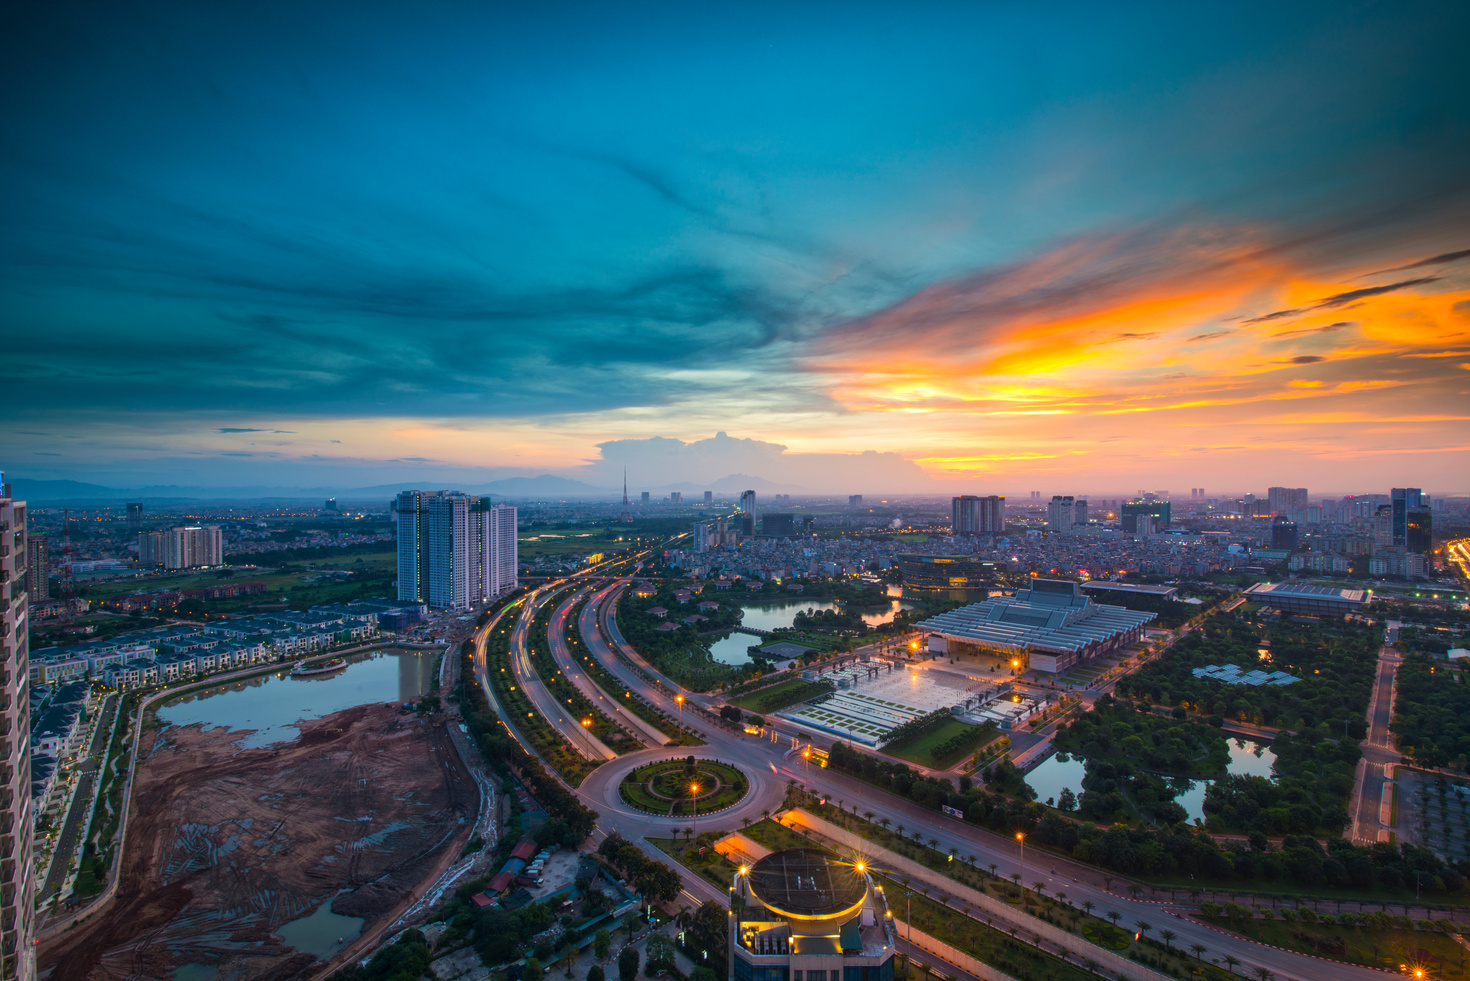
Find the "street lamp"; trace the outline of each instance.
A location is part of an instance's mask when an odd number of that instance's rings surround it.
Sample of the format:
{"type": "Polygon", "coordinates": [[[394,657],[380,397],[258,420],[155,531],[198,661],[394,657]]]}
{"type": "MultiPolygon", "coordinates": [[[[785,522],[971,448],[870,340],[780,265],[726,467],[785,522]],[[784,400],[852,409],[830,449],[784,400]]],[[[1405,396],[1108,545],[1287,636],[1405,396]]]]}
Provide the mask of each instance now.
{"type": "Polygon", "coordinates": [[[584,735],[588,744],[589,760],[593,754],[592,745],[590,735],[590,727],[592,723],[592,719],[588,718],[581,721],[584,731],[584,735]]]}
{"type": "Polygon", "coordinates": [[[678,707],[680,725],[682,725],[682,706],[684,702],[684,696],[681,694],[677,694],[675,699],[678,707]]]}
{"type": "Polygon", "coordinates": [[[697,837],[697,804],[699,785],[696,781],[691,784],[691,798],[693,810],[693,827],[695,836],[697,837]]]}
{"type": "Polygon", "coordinates": [[[1015,837],[1019,844],[1020,850],[1020,865],[1022,897],[1024,901],[1024,880],[1025,876],[1024,867],[1024,834],[1021,832],[1017,832],[1015,837]]]}

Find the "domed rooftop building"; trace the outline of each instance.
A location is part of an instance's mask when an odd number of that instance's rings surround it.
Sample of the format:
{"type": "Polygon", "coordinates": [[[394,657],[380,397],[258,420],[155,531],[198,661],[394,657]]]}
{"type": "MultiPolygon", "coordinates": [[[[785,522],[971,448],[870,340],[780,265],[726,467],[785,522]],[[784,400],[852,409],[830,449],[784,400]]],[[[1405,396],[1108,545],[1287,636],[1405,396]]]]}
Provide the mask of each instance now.
{"type": "Polygon", "coordinates": [[[868,871],[861,863],[848,862],[817,848],[799,848],[770,853],[737,873],[731,892],[730,981],[892,981],[896,937],[881,888],[874,886],[868,871]]]}

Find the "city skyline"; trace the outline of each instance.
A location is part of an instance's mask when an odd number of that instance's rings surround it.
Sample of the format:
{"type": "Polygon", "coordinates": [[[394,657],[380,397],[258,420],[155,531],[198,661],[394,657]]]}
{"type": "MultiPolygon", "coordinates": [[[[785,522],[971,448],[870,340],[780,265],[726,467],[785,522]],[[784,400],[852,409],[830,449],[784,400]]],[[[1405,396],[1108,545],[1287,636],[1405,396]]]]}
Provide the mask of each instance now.
{"type": "Polygon", "coordinates": [[[13,475],[125,486],[460,484],[547,472],[613,488],[622,468],[698,483],[740,473],[818,493],[1003,492],[1002,475],[1025,487],[1277,484],[1356,488],[1365,473],[1394,473],[1384,482],[1463,492],[1470,400],[1470,129],[1456,93],[1470,82],[1453,46],[1470,14],[1453,4],[1419,10],[1249,7],[1179,17],[1173,8],[950,9],[926,19],[892,6],[714,13],[647,7],[623,13],[491,10],[448,4],[410,16],[272,7],[179,11],[155,2],[129,14],[27,8],[6,35],[4,298],[0,455],[13,475]]]}

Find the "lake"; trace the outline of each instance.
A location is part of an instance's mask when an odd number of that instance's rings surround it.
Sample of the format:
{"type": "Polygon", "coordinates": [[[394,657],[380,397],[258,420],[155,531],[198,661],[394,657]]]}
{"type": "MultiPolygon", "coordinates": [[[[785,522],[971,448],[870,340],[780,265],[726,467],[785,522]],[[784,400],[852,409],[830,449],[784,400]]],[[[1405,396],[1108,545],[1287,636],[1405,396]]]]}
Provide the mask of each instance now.
{"type": "Polygon", "coordinates": [[[412,701],[431,690],[437,651],[415,652],[388,649],[348,655],[348,666],[336,674],[292,679],[287,665],[271,673],[224,684],[165,702],[156,713],[167,724],[182,726],[201,723],[209,727],[224,726],[232,730],[254,730],[241,741],[242,748],[257,748],[293,738],[300,734],[294,723],[301,720],[318,718],[362,704],[412,701]]]}
{"type": "MultiPolygon", "coordinates": [[[[1085,764],[1081,756],[1056,753],[1026,774],[1026,782],[1037,792],[1038,800],[1056,799],[1064,788],[1069,788],[1080,797],[1085,764]]],[[[1271,779],[1276,757],[1267,744],[1244,738],[1227,738],[1230,757],[1227,772],[1232,775],[1255,775],[1271,779]]],[[[1204,819],[1203,802],[1206,790],[1213,780],[1192,779],[1169,781],[1181,789],[1174,798],[1186,811],[1191,822],[1204,819]]]]}
{"type": "MultiPolygon", "coordinates": [[[[793,599],[777,602],[746,605],[741,623],[745,626],[765,630],[774,630],[793,626],[794,617],[798,612],[836,610],[840,606],[831,600],[813,600],[793,599]]],[[[750,646],[766,643],[766,639],[741,632],[731,632],[714,639],[707,638],[712,655],[719,662],[732,665],[743,665],[752,661],[747,651],[750,646]]],[[[890,622],[900,609],[911,609],[915,605],[895,598],[887,600],[888,606],[865,609],[861,612],[862,621],[871,627],[890,622]]]]}

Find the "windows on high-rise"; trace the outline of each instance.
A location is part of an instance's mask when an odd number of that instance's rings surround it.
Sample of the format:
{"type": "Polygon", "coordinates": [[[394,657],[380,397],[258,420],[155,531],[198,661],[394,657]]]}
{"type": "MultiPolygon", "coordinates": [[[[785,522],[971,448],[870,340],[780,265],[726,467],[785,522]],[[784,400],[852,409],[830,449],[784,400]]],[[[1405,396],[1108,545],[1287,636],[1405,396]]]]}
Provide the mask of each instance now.
{"type": "Polygon", "coordinates": [[[5,858],[0,864],[0,977],[28,981],[35,976],[33,936],[34,930],[34,865],[32,850],[35,831],[31,792],[29,699],[26,688],[29,676],[28,624],[26,504],[10,499],[10,488],[0,473],[0,660],[4,668],[0,684],[0,802],[0,852],[5,858]]]}
{"type": "Polygon", "coordinates": [[[1392,519],[1392,545],[1407,545],[1408,529],[1408,513],[1411,508],[1417,508],[1427,503],[1423,499],[1422,489],[1417,488],[1393,488],[1390,495],[1392,519]]]}
{"type": "Polygon", "coordinates": [[[1003,534],[1005,529],[1004,512],[1005,500],[1003,496],[992,495],[988,496],[962,495],[952,499],[952,534],[964,536],[1003,534]]]}
{"type": "Polygon", "coordinates": [[[516,507],[492,504],[489,498],[474,498],[459,492],[414,490],[401,492],[393,503],[397,518],[398,596],[400,601],[419,602],[438,608],[463,609],[515,589],[517,564],[516,507]]]}

